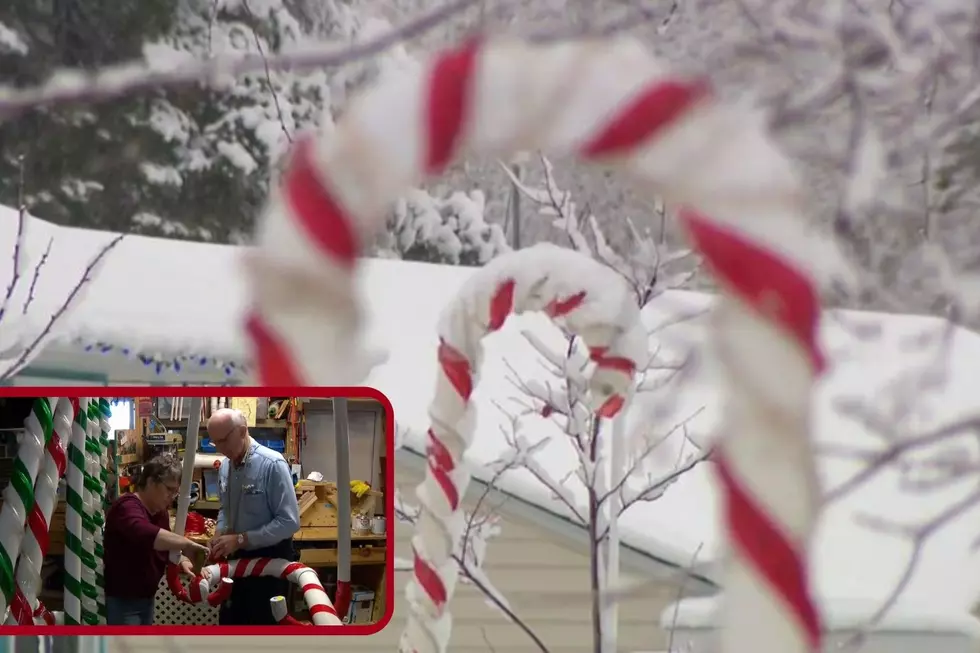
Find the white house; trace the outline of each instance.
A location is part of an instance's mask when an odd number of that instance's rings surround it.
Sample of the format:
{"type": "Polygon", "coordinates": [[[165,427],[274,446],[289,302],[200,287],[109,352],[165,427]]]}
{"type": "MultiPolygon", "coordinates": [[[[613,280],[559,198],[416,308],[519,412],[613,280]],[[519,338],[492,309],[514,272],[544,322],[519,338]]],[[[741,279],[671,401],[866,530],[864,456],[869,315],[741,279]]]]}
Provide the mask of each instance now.
{"type": "MultiPolygon", "coordinates": [[[[247,353],[237,326],[245,304],[237,248],[134,237],[124,238],[92,281],[84,300],[59,325],[48,346],[16,382],[157,383],[240,382],[247,353]],[[159,365],[175,359],[206,364],[159,365]],[[133,353],[155,356],[149,364],[134,358],[133,353]]],[[[973,410],[980,337],[960,330],[951,333],[952,353],[936,365],[938,346],[921,345],[942,328],[930,318],[838,312],[828,314],[822,336],[833,364],[814,404],[817,440],[822,446],[875,447],[883,440],[839,411],[841,400],[901,416],[900,430],[928,429],[973,410]],[[925,378],[944,382],[917,395],[906,391],[925,378]]],[[[499,589],[553,652],[592,650],[586,614],[589,591],[584,530],[574,524],[548,491],[517,471],[499,481],[494,492],[502,521],[500,536],[490,542],[486,570],[499,589]]],[[[715,491],[710,468],[701,465],[681,478],[657,501],[635,505],[620,520],[625,585],[659,578],[625,601],[620,610],[621,650],[656,650],[667,642],[658,622],[660,613],[680,595],[709,596],[717,584],[719,534],[715,491]]],[[[435,323],[440,309],[474,270],[377,259],[366,263],[360,281],[369,302],[369,338],[386,349],[390,357],[365,382],[388,395],[407,438],[396,463],[396,485],[409,492],[425,468],[422,440],[436,367],[435,323]]],[[[912,555],[909,540],[862,525],[854,518],[860,514],[913,522],[929,518],[972,491],[968,481],[928,493],[907,491],[907,480],[892,470],[829,506],[821,520],[812,569],[823,608],[839,628],[853,627],[854,603],[864,610],[885,600],[912,555]]],[[[972,650],[975,621],[968,614],[980,596],[980,559],[973,554],[975,509],[936,533],[925,547],[898,604],[905,630],[941,630],[949,651],[972,650]]],[[[18,325],[18,317],[0,324],[0,340],[11,346],[4,329],[30,334],[58,307],[89,259],[112,235],[33,222],[25,250],[38,258],[52,236],[55,241],[35,293],[32,321],[18,325]]],[[[488,465],[507,449],[498,427],[506,420],[494,404],[517,392],[503,381],[505,360],[532,376],[531,351],[512,325],[487,340],[482,382],[476,394],[480,417],[474,447],[468,452],[477,479],[488,479],[488,465]]],[[[459,588],[454,608],[453,651],[537,651],[525,634],[492,609],[472,586],[459,588]]],[[[689,293],[665,293],[643,315],[649,325],[665,325],[679,315],[694,317],[659,330],[656,336],[678,350],[700,347],[703,326],[697,315],[710,306],[711,297],[689,293]]],[[[716,424],[717,395],[709,364],[678,388],[673,407],[678,414],[704,408],[688,426],[707,439],[716,424]]],[[[711,625],[711,605],[702,600],[676,610],[677,630],[693,642],[711,625]]],[[[395,621],[380,635],[336,642],[346,650],[394,651],[404,612],[397,599],[395,621]]],[[[854,472],[855,463],[828,458],[820,463],[824,483],[831,488],[854,472]]],[[[559,476],[573,463],[553,439],[543,457],[559,476]]],[[[12,247],[16,220],[1,219],[0,246],[12,247]]],[[[553,338],[542,321],[529,318],[522,325],[553,338]]],[[[398,554],[409,555],[406,529],[398,529],[398,554]]],[[[321,639],[291,640],[292,644],[313,649],[321,639]]],[[[227,646],[266,646],[243,637],[227,646]]],[[[163,647],[163,643],[140,641],[142,648],[163,647]]],[[[978,456],[964,443],[960,456],[978,456]]]]}

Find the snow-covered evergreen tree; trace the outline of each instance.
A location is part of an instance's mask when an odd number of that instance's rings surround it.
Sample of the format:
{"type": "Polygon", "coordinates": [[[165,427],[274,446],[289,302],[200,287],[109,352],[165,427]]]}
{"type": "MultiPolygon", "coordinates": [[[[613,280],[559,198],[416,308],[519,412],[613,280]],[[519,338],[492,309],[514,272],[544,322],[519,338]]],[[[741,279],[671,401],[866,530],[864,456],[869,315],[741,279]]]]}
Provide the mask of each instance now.
{"type": "Polygon", "coordinates": [[[455,192],[444,198],[435,196],[424,190],[416,189],[405,194],[397,203],[389,217],[386,231],[379,240],[377,252],[380,256],[447,264],[482,265],[497,255],[510,249],[500,225],[487,223],[485,219],[486,201],[482,191],[474,190],[469,193],[455,192]]]}
{"type": "MultiPolygon", "coordinates": [[[[62,224],[219,242],[245,241],[297,131],[329,130],[354,91],[382,76],[411,72],[419,64],[399,46],[374,57],[359,59],[342,67],[305,70],[265,70],[203,82],[196,88],[155,91],[100,105],[38,111],[0,124],[0,140],[6,145],[0,163],[0,204],[15,205],[20,191],[16,183],[21,159],[25,168],[26,207],[33,215],[62,224]]],[[[0,76],[21,85],[36,84],[64,67],[97,67],[142,58],[153,68],[167,69],[216,56],[268,56],[333,45],[341,49],[393,28],[368,1],[355,0],[119,0],[108,13],[108,3],[65,0],[48,9],[27,0],[18,0],[0,9],[0,76]]],[[[504,247],[500,228],[485,224],[482,194],[451,193],[443,199],[415,190],[391,214],[399,236],[379,253],[418,260],[471,264],[483,263],[504,247]]]]}

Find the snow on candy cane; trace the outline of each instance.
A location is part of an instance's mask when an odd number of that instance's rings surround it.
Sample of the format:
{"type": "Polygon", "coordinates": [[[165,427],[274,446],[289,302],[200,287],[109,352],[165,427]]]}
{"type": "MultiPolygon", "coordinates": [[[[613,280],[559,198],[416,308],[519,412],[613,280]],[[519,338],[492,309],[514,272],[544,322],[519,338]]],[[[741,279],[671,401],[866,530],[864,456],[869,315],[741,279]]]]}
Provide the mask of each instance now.
{"type": "Polygon", "coordinates": [[[428,473],[416,492],[422,508],[413,539],[414,577],[407,589],[411,609],[400,647],[403,651],[445,651],[452,623],[448,608],[459,570],[452,556],[464,525],[460,501],[471,478],[462,456],[473,440],[474,416],[470,398],[476,384],[482,353],[481,339],[502,326],[510,313],[541,311],[581,337],[589,348],[596,367],[590,379],[592,407],[603,417],[612,418],[620,409],[640,362],[647,353],[647,336],[634,300],[622,278],[611,269],[577,252],[545,244],[495,259],[470,278],[444,312],[439,323],[438,373],[435,396],[430,407],[432,426],[428,433],[428,473]]]}
{"type": "MultiPolygon", "coordinates": [[[[820,307],[812,281],[796,264],[805,253],[800,188],[787,159],[776,149],[757,116],[717,102],[706,82],[673,76],[634,40],[529,44],[508,41],[474,42],[436,56],[418,76],[388,80],[358,98],[327,137],[299,141],[282,187],[272,198],[258,231],[259,250],[250,254],[245,271],[251,284],[252,308],[245,324],[261,383],[290,386],[361,382],[370,364],[359,338],[364,326],[353,278],[360,249],[384,223],[385,207],[406,188],[442,171],[464,148],[483,155],[506,156],[517,150],[541,150],[613,165],[672,206],[692,206],[678,217],[723,289],[713,326],[727,392],[726,436],[717,457],[725,503],[728,538],[732,546],[722,644],[725,652],[759,649],[759,628],[767,628],[763,651],[789,653],[817,650],[821,631],[806,579],[806,552],[815,519],[818,494],[809,446],[807,405],[822,360],[815,341],[820,307]]],[[[402,650],[443,651],[448,639],[448,620],[435,614],[441,629],[410,627],[402,650]]]]}
{"type": "MultiPolygon", "coordinates": [[[[300,587],[304,597],[314,625],[319,626],[343,625],[323,587],[315,571],[301,563],[275,558],[241,559],[209,565],[211,585],[233,578],[268,576],[284,578],[300,587]]],[[[270,609],[279,622],[295,624],[295,620],[285,618],[284,606],[279,605],[278,597],[273,597],[270,601],[270,609]]]]}

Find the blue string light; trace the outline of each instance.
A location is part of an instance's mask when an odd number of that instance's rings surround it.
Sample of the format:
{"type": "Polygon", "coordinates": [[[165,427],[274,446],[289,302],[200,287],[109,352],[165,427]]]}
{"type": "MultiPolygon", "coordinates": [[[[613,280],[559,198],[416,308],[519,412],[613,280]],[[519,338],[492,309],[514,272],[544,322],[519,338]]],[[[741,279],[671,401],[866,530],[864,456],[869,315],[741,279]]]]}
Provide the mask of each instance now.
{"type": "Polygon", "coordinates": [[[120,355],[127,358],[134,358],[142,363],[146,367],[151,367],[158,376],[167,371],[172,371],[177,374],[196,364],[198,368],[207,367],[213,367],[222,370],[226,377],[234,377],[236,373],[247,374],[248,367],[242,363],[224,360],[210,356],[198,354],[182,354],[174,356],[155,355],[135,352],[129,347],[115,345],[100,341],[86,343],[79,338],[76,342],[82,346],[83,351],[90,353],[97,353],[103,355],[120,355]]]}

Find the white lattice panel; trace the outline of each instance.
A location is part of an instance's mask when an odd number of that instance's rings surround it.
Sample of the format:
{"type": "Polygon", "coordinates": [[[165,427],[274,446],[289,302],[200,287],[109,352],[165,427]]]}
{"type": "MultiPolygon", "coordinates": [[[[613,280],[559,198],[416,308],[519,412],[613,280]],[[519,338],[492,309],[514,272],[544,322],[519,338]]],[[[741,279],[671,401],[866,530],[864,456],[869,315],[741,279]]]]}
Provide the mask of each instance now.
{"type": "Polygon", "coordinates": [[[166,578],[162,579],[155,596],[154,625],[218,625],[219,609],[207,606],[203,607],[182,602],[174,596],[167,586],[166,578]]]}

